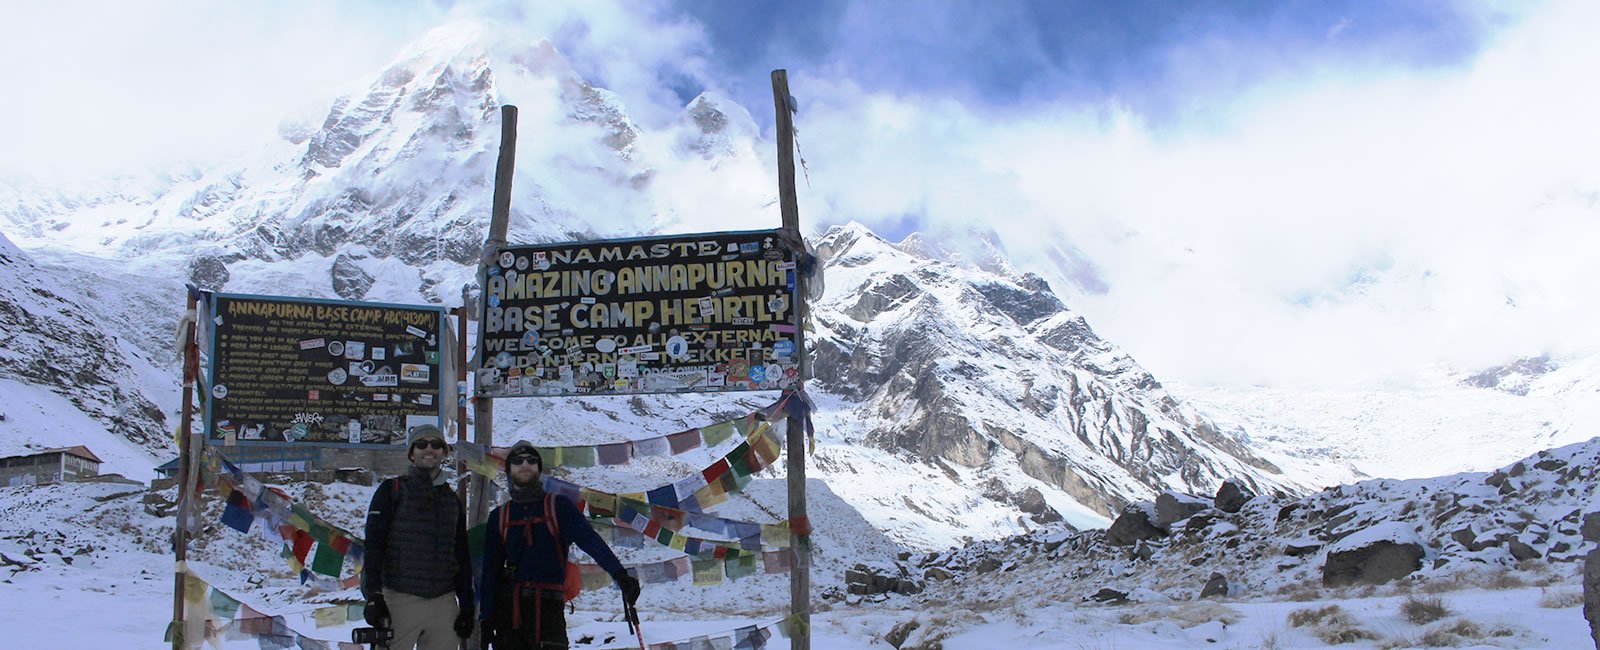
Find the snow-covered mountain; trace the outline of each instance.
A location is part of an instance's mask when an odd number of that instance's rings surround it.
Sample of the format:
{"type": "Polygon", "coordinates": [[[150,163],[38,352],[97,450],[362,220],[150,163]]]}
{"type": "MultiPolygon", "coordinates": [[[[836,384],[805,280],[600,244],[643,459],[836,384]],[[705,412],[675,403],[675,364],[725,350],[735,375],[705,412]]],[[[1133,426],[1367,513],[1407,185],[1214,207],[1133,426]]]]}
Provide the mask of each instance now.
{"type": "MultiPolygon", "coordinates": [[[[121,181],[81,195],[10,188],[0,212],[8,228],[43,260],[50,274],[83,278],[86,285],[136,277],[140,285],[98,297],[103,322],[61,324],[62,331],[119,335],[161,368],[131,385],[171,383],[171,343],[151,333],[175,326],[183,282],[234,292],[460,304],[459,288],[470,281],[487,226],[501,99],[512,94],[521,106],[519,163],[511,231],[514,241],[542,241],[658,232],[678,224],[667,196],[687,173],[759,198],[743,216],[746,228],[774,222],[771,178],[745,176],[761,145],[749,113],[713,91],[687,102],[678,121],[652,130],[634,123],[616,96],[581,79],[549,42],[507,47],[488,38],[481,26],[466,22],[438,29],[404,53],[363,90],[335,101],[320,127],[287,128],[255,164],[140,183],[121,181]]],[[[1168,489],[1204,491],[1235,475],[1260,491],[1297,491],[1317,483],[1283,471],[1171,397],[1129,357],[1098,337],[1035,276],[1016,275],[996,249],[989,258],[953,265],[937,244],[914,237],[895,247],[853,224],[817,238],[829,291],[814,307],[815,391],[826,406],[816,472],[900,544],[925,548],[1020,531],[1066,515],[1077,525],[1103,525],[1123,504],[1168,489]],[[888,483],[855,480],[866,475],[897,477],[888,483]]],[[[571,404],[505,404],[499,420],[507,429],[553,416],[591,424],[599,412],[614,431],[675,430],[723,407],[697,408],[685,399],[571,404]]],[[[542,426],[498,435],[498,440],[553,435],[542,426]]],[[[162,418],[152,414],[130,437],[148,440],[162,418]]],[[[85,345],[82,356],[91,360],[119,353],[85,345]]],[[[749,398],[727,397],[705,403],[747,406],[749,398]]],[[[18,363],[41,361],[48,352],[31,349],[18,363]]],[[[14,290],[34,285],[19,275],[14,290]]],[[[160,403],[175,410],[170,392],[160,403]]]]}
{"type": "Polygon", "coordinates": [[[142,479],[152,475],[146,454],[166,446],[168,423],[158,402],[173,403],[176,391],[142,382],[158,366],[171,364],[172,359],[156,358],[123,338],[135,333],[128,322],[118,320],[114,310],[96,309],[100,302],[122,300],[118,288],[93,282],[74,282],[42,268],[0,234],[0,363],[0,385],[7,399],[0,400],[0,455],[26,454],[41,449],[94,442],[94,447],[111,463],[104,471],[125,473],[142,479]]]}

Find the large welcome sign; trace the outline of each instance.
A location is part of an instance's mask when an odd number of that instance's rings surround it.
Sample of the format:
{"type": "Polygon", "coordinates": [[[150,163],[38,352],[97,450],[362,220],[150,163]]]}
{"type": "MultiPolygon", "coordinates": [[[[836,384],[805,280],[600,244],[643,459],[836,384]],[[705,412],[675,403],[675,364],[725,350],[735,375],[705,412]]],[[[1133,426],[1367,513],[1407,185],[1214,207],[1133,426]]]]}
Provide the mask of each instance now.
{"type": "Polygon", "coordinates": [[[515,247],[500,250],[485,276],[476,374],[478,395],[493,397],[737,391],[792,388],[799,380],[795,303],[796,269],[793,252],[783,245],[776,231],[750,231],[515,247]]]}
{"type": "Polygon", "coordinates": [[[444,314],[441,308],[274,297],[216,294],[212,300],[209,398],[206,404],[207,439],[218,443],[345,446],[404,445],[409,427],[424,424],[442,424],[441,332],[444,314]]]}

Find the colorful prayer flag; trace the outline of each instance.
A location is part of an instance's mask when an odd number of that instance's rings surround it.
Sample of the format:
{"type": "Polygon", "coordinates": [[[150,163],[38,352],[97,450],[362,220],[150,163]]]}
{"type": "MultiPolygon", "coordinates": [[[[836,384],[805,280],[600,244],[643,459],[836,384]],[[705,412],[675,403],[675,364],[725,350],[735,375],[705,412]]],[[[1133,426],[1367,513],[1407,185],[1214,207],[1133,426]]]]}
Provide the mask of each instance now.
{"type": "Polygon", "coordinates": [[[722,583],[723,571],[722,561],[714,559],[696,559],[690,561],[693,568],[693,585],[700,586],[722,583]]]}

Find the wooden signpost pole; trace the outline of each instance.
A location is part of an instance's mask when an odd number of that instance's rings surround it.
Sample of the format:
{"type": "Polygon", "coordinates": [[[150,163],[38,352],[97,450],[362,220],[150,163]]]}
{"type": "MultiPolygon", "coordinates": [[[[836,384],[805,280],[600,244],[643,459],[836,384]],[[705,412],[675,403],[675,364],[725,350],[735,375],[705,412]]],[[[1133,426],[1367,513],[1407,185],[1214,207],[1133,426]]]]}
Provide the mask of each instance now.
{"type": "MultiPolygon", "coordinates": [[[[487,271],[494,251],[504,247],[508,228],[516,144],[517,107],[504,104],[501,108],[502,125],[500,145],[496,171],[490,227],[479,269],[479,287],[487,287],[487,271]]],[[[492,447],[493,403],[491,398],[480,396],[474,402],[474,437],[476,442],[488,449],[492,447]]],[[[478,474],[474,479],[469,527],[482,522],[487,518],[489,508],[486,478],[478,474]]],[[[474,368],[482,368],[483,350],[479,349],[474,356],[478,361],[474,368]]],[[[480,296],[480,301],[486,301],[486,296],[480,296]]]]}
{"type": "MultiPolygon", "coordinates": [[[[467,440],[467,424],[465,394],[460,388],[465,386],[467,363],[468,365],[467,344],[468,311],[463,291],[463,304],[454,310],[458,332],[456,358],[457,373],[455,378],[458,388],[458,401],[456,417],[457,443],[467,440]]],[[[465,463],[461,460],[458,452],[456,463],[456,472],[458,477],[457,495],[464,505],[468,503],[468,477],[466,472],[465,463]]]]}
{"type": "MultiPolygon", "coordinates": [[[[192,452],[190,443],[193,391],[198,369],[198,352],[194,334],[198,319],[205,316],[196,313],[195,320],[186,324],[181,338],[183,349],[181,412],[178,434],[179,457],[174,539],[175,559],[174,607],[172,644],[173,650],[181,650],[189,643],[184,638],[185,617],[183,607],[185,596],[185,568],[188,538],[184,518],[189,506],[189,485],[194,480],[190,470],[192,452]]],[[[197,309],[197,294],[190,289],[187,300],[187,313],[195,313],[197,309]]]]}
{"type": "MultiPolygon", "coordinates": [[[[791,650],[810,650],[809,568],[810,564],[810,548],[802,539],[801,532],[808,528],[805,469],[804,422],[799,416],[791,414],[788,418],[786,443],[787,447],[788,513],[791,524],[790,547],[794,556],[791,574],[791,614],[800,616],[800,621],[791,637],[791,650]]],[[[771,76],[776,113],[776,130],[778,155],[779,198],[783,227],[798,232],[798,211],[794,173],[794,149],[791,101],[785,69],[772,71],[771,76]]],[[[805,279],[797,271],[795,304],[796,346],[799,374],[802,382],[806,375],[806,357],[802,327],[805,316],[805,279]]],[[[804,251],[796,251],[796,260],[804,251]]]]}

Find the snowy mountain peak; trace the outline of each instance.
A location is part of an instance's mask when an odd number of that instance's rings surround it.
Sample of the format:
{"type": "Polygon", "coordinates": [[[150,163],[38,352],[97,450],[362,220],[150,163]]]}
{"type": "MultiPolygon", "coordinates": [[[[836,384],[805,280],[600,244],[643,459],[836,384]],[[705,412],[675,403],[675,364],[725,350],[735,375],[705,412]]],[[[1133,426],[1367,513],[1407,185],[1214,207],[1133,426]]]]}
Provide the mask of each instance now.
{"type": "MultiPolygon", "coordinates": [[[[1037,523],[1059,515],[1081,526],[1112,515],[1123,505],[1168,489],[1210,493],[1226,478],[1236,476],[1254,491],[1304,488],[1277,467],[1178,402],[1126,354],[1094,334],[1082,317],[1067,308],[1038,276],[1013,277],[917,256],[853,223],[831,229],[817,241],[829,291],[813,310],[820,334],[813,338],[817,384],[853,404],[839,422],[845,440],[927,464],[952,478],[941,490],[973,491],[976,498],[1018,505],[1029,490],[1038,491],[1049,508],[1034,514],[1037,523]]],[[[882,498],[864,493],[848,495],[852,501],[882,498]]]]}

